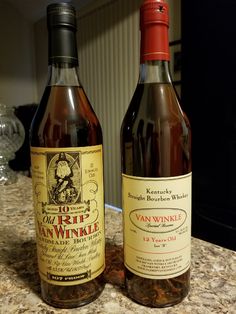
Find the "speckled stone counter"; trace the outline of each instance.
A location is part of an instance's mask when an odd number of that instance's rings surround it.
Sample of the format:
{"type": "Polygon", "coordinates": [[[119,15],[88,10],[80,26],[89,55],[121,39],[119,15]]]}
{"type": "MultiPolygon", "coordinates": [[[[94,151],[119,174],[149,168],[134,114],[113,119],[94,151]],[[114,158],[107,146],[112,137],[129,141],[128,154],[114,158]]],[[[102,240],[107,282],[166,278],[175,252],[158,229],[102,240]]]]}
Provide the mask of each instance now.
{"type": "Polygon", "coordinates": [[[106,234],[107,248],[106,253],[107,267],[105,275],[107,283],[103,292],[97,300],[85,306],[70,310],[56,309],[45,304],[40,297],[40,288],[37,267],[35,235],[33,212],[31,179],[20,175],[17,183],[6,187],[0,185],[0,308],[0,313],[39,313],[43,314],[66,313],[94,314],[99,313],[104,314],[108,313],[117,314],[145,313],[192,314],[210,314],[214,313],[225,314],[231,314],[236,313],[236,252],[193,238],[192,243],[192,268],[191,291],[188,297],[181,303],[173,307],[162,309],[154,309],[141,306],[128,299],[123,288],[122,237],[122,217],[120,213],[108,208],[106,210],[106,234]]]}

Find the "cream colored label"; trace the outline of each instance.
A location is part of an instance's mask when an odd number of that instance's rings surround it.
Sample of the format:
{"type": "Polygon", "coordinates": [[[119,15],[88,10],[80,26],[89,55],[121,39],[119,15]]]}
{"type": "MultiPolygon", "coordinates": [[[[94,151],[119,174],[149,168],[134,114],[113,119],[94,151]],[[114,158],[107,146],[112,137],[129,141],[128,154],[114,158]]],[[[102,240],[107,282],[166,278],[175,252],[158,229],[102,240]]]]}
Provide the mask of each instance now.
{"type": "Polygon", "coordinates": [[[163,279],[172,278],[181,275],[190,267],[191,233],[191,173],[183,176],[164,178],[147,178],[122,175],[124,231],[124,259],[125,265],[129,270],[135,274],[145,278],[156,279],[163,279]]]}
{"type": "Polygon", "coordinates": [[[76,148],[39,148],[31,147],[31,155],[36,231],[39,272],[42,279],[52,284],[59,285],[75,285],[84,283],[93,279],[103,272],[105,265],[104,205],[103,176],[103,164],[102,145],[97,146],[76,148]]]}

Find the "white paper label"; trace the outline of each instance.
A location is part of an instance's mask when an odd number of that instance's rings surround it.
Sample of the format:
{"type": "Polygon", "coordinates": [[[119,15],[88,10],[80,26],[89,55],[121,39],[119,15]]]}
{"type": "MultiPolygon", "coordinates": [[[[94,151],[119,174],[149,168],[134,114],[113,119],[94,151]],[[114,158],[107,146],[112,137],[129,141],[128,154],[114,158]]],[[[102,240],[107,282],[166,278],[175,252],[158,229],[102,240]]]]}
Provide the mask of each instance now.
{"type": "Polygon", "coordinates": [[[145,278],[156,279],[164,279],[176,277],[187,271],[190,266],[191,240],[191,173],[182,176],[163,178],[147,178],[122,175],[124,230],[124,258],[125,265],[129,270],[135,274],[145,278]]]}

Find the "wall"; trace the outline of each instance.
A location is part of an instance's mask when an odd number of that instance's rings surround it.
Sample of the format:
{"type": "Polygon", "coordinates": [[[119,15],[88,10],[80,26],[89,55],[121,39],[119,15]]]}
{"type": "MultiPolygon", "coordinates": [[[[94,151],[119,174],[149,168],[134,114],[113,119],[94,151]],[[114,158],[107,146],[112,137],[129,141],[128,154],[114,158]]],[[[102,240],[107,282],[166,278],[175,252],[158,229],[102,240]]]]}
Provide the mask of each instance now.
{"type": "Polygon", "coordinates": [[[2,0],[0,3],[0,36],[1,40],[0,53],[0,102],[12,106],[18,106],[24,104],[32,103],[36,101],[35,69],[35,61],[33,31],[33,27],[30,21],[27,21],[19,12],[15,10],[9,5],[2,0]]]}
{"type": "Polygon", "coordinates": [[[45,18],[39,21],[34,25],[35,43],[35,51],[36,65],[35,63],[36,71],[37,101],[40,102],[47,80],[48,58],[48,39],[46,20],[45,18]]]}
{"type": "Polygon", "coordinates": [[[139,60],[139,8],[141,1],[133,1],[119,0],[111,3],[89,14],[81,17],[79,21],[79,55],[81,63],[80,67],[81,79],[102,125],[104,138],[105,180],[106,202],[119,207],[121,202],[120,173],[120,128],[122,120],[131,98],[138,78],[139,60]]]}

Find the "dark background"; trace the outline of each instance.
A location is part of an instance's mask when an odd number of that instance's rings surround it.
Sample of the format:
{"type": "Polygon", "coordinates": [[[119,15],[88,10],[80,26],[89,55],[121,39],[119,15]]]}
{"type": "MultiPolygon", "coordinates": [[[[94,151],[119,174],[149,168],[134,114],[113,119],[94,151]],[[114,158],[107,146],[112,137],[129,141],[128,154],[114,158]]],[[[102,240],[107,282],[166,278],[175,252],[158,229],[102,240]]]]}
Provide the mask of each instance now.
{"type": "Polygon", "coordinates": [[[193,235],[228,248],[236,250],[236,1],[230,0],[205,0],[201,2],[197,1],[182,0],[182,90],[181,95],[183,107],[191,122],[193,138],[192,143],[193,151],[193,217],[192,221],[193,235]]]}

